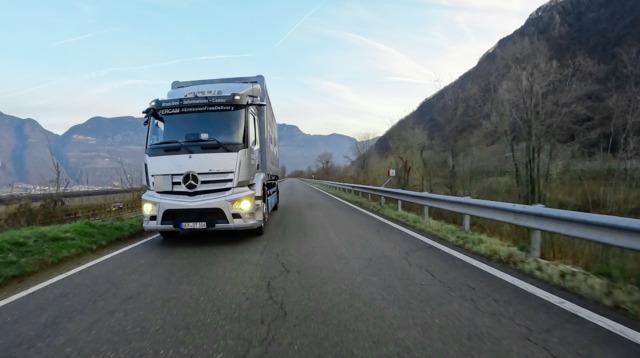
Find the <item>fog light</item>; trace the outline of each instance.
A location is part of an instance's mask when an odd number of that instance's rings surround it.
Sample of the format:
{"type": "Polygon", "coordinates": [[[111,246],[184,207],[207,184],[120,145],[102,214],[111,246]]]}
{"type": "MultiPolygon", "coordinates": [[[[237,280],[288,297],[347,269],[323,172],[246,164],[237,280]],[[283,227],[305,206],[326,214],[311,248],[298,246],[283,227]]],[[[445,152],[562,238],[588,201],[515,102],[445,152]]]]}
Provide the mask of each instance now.
{"type": "Polygon", "coordinates": [[[156,214],[156,212],[157,208],[155,203],[151,202],[143,202],[142,209],[143,214],[146,216],[148,216],[156,214]]]}
{"type": "Polygon", "coordinates": [[[253,209],[254,203],[254,199],[251,195],[251,197],[245,197],[234,201],[232,205],[233,210],[239,210],[237,211],[247,212],[253,209]]]}

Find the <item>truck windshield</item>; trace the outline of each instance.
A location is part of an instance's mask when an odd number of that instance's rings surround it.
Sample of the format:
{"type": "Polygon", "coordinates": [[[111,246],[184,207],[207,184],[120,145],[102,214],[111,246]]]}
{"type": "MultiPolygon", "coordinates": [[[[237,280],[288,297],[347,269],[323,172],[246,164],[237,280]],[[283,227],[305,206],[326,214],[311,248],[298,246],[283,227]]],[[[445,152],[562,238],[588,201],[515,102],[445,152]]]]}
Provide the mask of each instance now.
{"type": "Polygon", "coordinates": [[[222,144],[244,144],[244,135],[245,129],[244,110],[236,110],[232,111],[206,112],[165,115],[161,118],[165,121],[153,120],[149,131],[148,142],[148,146],[172,143],[184,143],[193,142],[216,141],[222,144]]]}

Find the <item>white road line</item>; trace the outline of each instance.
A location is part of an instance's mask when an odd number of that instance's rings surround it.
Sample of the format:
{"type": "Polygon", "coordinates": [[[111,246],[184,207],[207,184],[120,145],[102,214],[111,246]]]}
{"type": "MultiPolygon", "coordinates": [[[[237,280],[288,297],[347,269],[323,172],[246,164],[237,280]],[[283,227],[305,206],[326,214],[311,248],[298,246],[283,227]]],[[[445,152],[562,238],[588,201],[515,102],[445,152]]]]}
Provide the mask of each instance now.
{"type": "Polygon", "coordinates": [[[0,301],[0,307],[1,307],[32,293],[67,277],[117,255],[157,237],[157,233],[152,236],[118,250],[87,263],[50,279],[0,301]]]}
{"type": "Polygon", "coordinates": [[[537,287],[499,270],[470,257],[421,235],[359,207],[307,183],[303,182],[306,185],[343,203],[399,230],[455,257],[513,285],[578,316],[583,318],[627,339],[637,344],[640,344],[640,333],[632,329],[573,303],[537,287]]]}

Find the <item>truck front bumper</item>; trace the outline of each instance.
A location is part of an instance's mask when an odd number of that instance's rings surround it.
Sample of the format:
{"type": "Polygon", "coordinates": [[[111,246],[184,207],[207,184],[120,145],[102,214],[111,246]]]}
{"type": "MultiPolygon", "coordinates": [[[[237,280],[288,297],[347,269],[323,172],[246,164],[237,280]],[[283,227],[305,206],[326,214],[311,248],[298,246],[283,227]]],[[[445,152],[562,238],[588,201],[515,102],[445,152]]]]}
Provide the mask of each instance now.
{"type": "Polygon", "coordinates": [[[149,203],[154,209],[150,212],[143,212],[143,227],[145,231],[183,231],[187,232],[194,231],[217,230],[247,230],[259,228],[263,225],[262,218],[262,202],[256,200],[251,210],[247,211],[234,210],[232,206],[233,201],[246,197],[253,197],[255,192],[248,189],[236,191],[231,194],[219,197],[196,196],[192,197],[158,194],[152,191],[145,192],[142,197],[143,205],[149,203]],[[207,222],[207,229],[181,229],[180,224],[184,222],[207,222]]]}

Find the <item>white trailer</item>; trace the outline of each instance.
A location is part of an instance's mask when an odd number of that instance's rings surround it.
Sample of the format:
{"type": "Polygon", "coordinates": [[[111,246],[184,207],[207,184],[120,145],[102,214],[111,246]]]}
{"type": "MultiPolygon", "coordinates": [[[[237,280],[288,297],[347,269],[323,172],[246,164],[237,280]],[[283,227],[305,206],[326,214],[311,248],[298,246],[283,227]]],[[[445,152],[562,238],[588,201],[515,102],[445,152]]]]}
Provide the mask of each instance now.
{"type": "Polygon", "coordinates": [[[146,231],[159,231],[162,236],[167,237],[190,231],[252,229],[262,234],[271,212],[277,210],[279,202],[278,180],[280,175],[278,159],[277,126],[263,76],[249,77],[173,82],[166,99],[155,99],[144,112],[148,129],[145,154],[145,173],[147,190],[143,195],[143,226],[146,231]]]}

